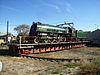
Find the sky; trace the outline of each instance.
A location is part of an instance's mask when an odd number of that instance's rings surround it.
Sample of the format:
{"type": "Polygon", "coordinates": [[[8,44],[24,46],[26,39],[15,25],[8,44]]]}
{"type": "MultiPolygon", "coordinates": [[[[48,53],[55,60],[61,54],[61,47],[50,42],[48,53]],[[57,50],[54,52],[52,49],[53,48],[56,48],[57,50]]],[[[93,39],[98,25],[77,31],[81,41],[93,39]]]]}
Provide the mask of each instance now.
{"type": "Polygon", "coordinates": [[[78,30],[88,31],[92,31],[98,28],[100,29],[100,0],[0,0],[0,32],[6,32],[6,28],[7,28],[6,22],[9,21],[9,32],[11,33],[15,33],[17,32],[13,29],[19,25],[24,24],[26,24],[30,26],[32,25],[32,22],[38,22],[38,21],[42,23],[53,25],[56,25],[61,24],[65,22],[72,22],[74,23],[74,27],[78,30]]]}

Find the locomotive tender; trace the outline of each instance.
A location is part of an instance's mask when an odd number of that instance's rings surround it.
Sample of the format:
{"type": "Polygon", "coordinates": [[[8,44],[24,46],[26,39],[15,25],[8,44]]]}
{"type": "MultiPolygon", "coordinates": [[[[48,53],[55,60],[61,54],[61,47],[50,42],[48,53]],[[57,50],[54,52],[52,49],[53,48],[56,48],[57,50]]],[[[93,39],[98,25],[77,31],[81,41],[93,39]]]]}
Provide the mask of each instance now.
{"type": "Polygon", "coordinates": [[[34,21],[31,27],[29,35],[31,38],[29,39],[32,39],[34,43],[42,43],[40,42],[45,43],[57,43],[70,41],[74,39],[75,41],[76,36],[76,32],[75,27],[74,29],[71,25],[67,25],[70,23],[67,23],[55,26],[47,24],[43,24],[39,22],[37,22],[35,23],[34,21]],[[67,26],[64,26],[65,25],[67,26]]]}

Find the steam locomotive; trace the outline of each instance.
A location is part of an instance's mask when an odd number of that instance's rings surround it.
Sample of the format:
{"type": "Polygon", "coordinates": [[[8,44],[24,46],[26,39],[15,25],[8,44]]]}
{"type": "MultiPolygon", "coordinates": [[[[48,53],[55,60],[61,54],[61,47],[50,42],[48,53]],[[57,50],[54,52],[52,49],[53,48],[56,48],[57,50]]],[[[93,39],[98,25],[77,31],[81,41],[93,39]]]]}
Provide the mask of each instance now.
{"type": "Polygon", "coordinates": [[[33,23],[30,30],[29,35],[31,38],[29,39],[34,40],[30,42],[39,43],[57,43],[64,42],[73,41],[74,40],[75,42],[77,35],[77,29],[76,31],[74,27],[73,29],[73,25],[72,27],[73,23],[67,23],[61,24],[54,26],[55,25],[44,24],[40,22],[36,22],[36,24],[34,21],[33,23]]]}

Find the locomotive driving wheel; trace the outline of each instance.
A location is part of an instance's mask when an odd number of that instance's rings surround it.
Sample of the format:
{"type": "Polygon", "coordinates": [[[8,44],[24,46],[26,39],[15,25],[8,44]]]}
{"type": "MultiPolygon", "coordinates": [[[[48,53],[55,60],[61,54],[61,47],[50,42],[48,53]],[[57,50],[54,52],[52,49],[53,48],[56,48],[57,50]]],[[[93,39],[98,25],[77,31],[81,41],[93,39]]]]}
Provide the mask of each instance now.
{"type": "Polygon", "coordinates": [[[34,43],[39,43],[39,39],[37,38],[35,38],[34,41],[34,43]]]}

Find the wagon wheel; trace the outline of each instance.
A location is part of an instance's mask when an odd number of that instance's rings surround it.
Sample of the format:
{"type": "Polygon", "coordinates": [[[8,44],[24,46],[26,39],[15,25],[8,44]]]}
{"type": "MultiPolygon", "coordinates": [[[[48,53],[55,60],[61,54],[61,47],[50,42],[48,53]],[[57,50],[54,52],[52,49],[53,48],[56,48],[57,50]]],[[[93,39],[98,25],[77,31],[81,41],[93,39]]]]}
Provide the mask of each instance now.
{"type": "Polygon", "coordinates": [[[57,42],[58,43],[62,42],[62,38],[60,37],[58,37],[57,42]]]}
{"type": "Polygon", "coordinates": [[[66,38],[64,36],[62,39],[63,42],[66,42],[66,38]]]}
{"type": "Polygon", "coordinates": [[[45,39],[44,42],[47,43],[50,41],[47,39],[45,39]]]}
{"type": "Polygon", "coordinates": [[[53,39],[52,42],[53,43],[57,43],[57,39],[53,39]]]}
{"type": "Polygon", "coordinates": [[[39,43],[39,39],[37,38],[35,38],[34,41],[34,43],[39,43]]]}
{"type": "Polygon", "coordinates": [[[57,39],[57,43],[60,43],[62,41],[59,39],[57,39]]]}

